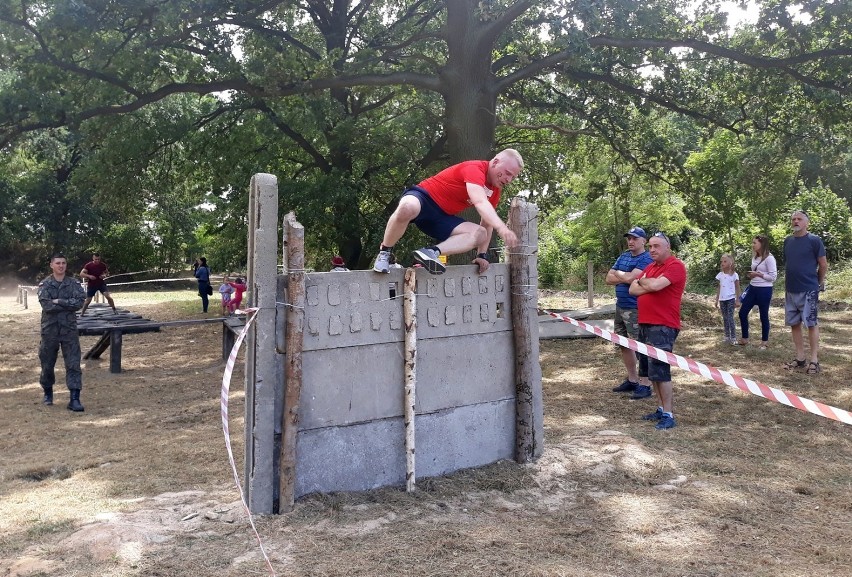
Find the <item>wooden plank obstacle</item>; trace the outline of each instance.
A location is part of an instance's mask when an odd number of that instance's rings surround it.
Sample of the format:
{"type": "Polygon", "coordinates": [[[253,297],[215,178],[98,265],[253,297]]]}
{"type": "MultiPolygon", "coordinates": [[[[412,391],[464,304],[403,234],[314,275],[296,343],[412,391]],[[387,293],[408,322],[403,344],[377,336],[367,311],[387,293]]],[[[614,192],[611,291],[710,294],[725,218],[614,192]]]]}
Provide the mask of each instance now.
{"type": "Polygon", "coordinates": [[[78,316],[77,322],[79,335],[84,336],[100,335],[100,339],[84,354],[83,359],[97,359],[110,348],[110,373],[122,373],[122,360],[123,338],[124,334],[131,334],[149,332],[159,332],[162,327],[183,326],[201,324],[222,323],[235,317],[221,317],[198,319],[190,319],[171,321],[154,321],[132,312],[120,309],[114,312],[108,305],[91,305],[83,316],[78,316]]]}

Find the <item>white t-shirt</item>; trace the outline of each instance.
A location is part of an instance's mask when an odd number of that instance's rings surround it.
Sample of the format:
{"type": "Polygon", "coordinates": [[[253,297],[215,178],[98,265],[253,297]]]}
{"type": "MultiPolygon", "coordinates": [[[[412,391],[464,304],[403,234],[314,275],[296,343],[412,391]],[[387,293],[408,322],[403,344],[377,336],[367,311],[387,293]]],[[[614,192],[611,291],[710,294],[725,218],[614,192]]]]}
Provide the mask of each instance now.
{"type": "Polygon", "coordinates": [[[736,272],[729,274],[720,271],[715,277],[720,283],[719,301],[725,301],[734,299],[737,296],[735,283],[739,280],[739,276],[736,272]]]}

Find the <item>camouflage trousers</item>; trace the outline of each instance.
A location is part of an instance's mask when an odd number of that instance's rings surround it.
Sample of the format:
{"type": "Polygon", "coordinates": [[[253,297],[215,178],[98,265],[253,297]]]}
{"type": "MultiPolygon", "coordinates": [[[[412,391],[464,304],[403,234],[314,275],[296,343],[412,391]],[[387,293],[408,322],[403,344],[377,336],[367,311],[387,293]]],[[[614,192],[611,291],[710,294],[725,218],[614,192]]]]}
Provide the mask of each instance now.
{"type": "Polygon", "coordinates": [[[66,374],[66,384],[69,390],[82,390],[81,351],[80,344],[76,329],[72,333],[66,329],[59,334],[53,335],[42,335],[39,351],[39,357],[41,365],[40,383],[43,389],[52,389],[55,382],[55,375],[54,371],[60,347],[62,351],[66,374]]]}

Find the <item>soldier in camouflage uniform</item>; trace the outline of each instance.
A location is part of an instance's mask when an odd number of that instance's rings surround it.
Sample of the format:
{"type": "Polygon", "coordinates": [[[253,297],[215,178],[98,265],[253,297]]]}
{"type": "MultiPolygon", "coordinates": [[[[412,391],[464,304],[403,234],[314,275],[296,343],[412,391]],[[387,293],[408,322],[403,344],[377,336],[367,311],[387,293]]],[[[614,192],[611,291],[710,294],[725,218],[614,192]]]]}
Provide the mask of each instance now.
{"type": "Polygon", "coordinates": [[[80,393],[82,386],[81,355],[76,313],[82,306],[86,296],[80,283],[72,277],[66,276],[67,262],[63,255],[57,254],[51,258],[50,267],[53,273],[39,284],[38,291],[39,302],[42,308],[41,327],[41,341],[39,349],[39,357],[41,364],[40,383],[44,391],[43,404],[53,405],[53,386],[55,382],[54,370],[59,350],[61,347],[66,371],[66,383],[70,393],[68,409],[76,412],[83,411],[84,407],[80,402],[80,393]]]}

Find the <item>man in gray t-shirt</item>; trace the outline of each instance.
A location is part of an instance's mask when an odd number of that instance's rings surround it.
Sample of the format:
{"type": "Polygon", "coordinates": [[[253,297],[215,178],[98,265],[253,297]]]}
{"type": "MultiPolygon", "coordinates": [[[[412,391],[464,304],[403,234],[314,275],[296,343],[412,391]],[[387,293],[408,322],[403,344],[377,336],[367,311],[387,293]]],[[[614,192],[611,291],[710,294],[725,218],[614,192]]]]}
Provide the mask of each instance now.
{"type": "Polygon", "coordinates": [[[805,368],[808,374],[815,374],[820,372],[818,357],[819,340],[818,311],[819,292],[825,289],[825,277],[828,267],[825,248],[821,238],[808,232],[809,218],[803,211],[797,210],[792,213],[791,218],[792,235],[785,238],[783,247],[786,266],[785,324],[790,325],[796,354],[795,358],[784,366],[788,369],[805,368]],[[809,363],[805,357],[802,326],[803,322],[808,328],[809,341],[811,356],[809,363]]]}

